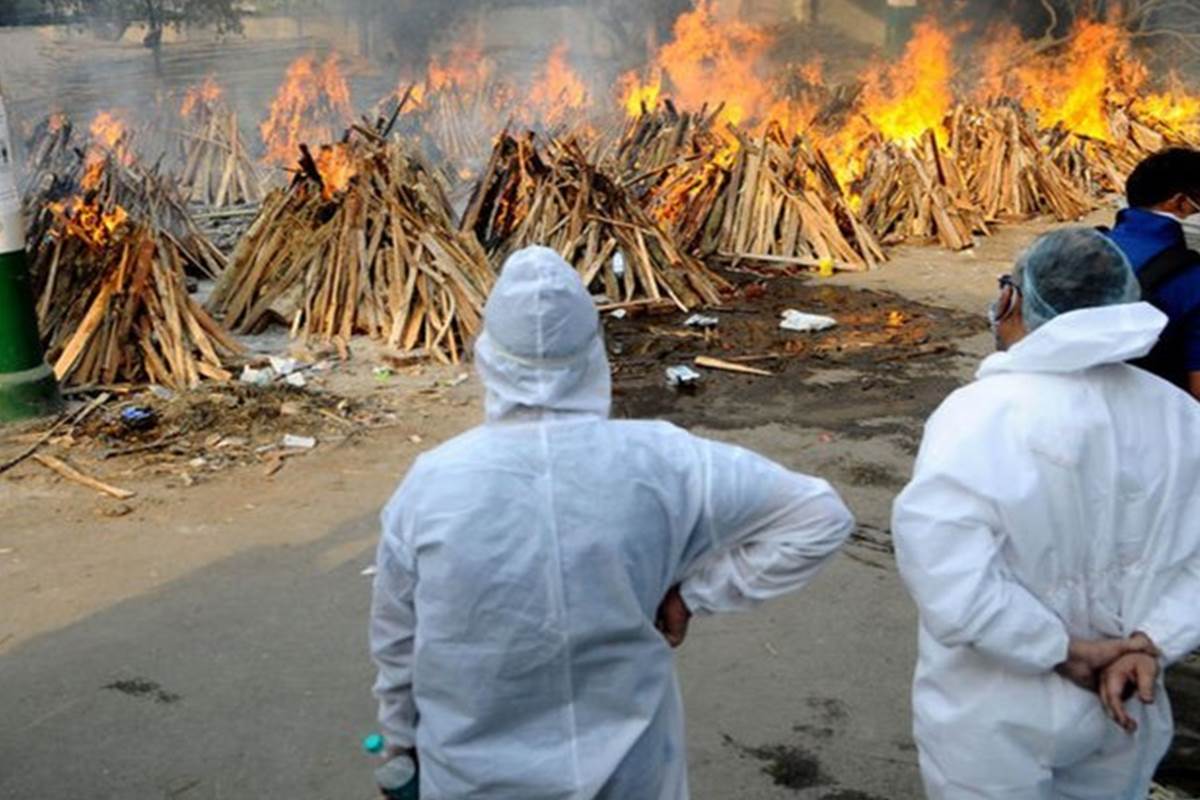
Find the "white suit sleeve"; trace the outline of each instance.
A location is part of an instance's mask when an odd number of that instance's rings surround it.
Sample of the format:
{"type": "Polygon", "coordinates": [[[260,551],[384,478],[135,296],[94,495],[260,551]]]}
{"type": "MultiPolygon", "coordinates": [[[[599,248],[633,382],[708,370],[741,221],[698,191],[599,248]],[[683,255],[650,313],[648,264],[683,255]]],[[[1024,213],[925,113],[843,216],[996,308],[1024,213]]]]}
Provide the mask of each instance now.
{"type": "Polygon", "coordinates": [[[748,609],[760,602],[797,589],[808,583],[854,530],[854,519],[835,491],[825,481],[793,473],[768,460],[740,448],[701,440],[699,445],[704,477],[704,501],[681,594],[692,613],[704,614],[748,609]]]}
{"type": "Polygon", "coordinates": [[[913,480],[896,501],[893,519],[893,533],[899,570],[919,609],[922,625],[938,642],[947,647],[970,646],[1022,674],[1044,674],[1066,659],[1070,635],[1058,616],[1009,574],[1003,559],[1001,528],[995,498],[1013,490],[1017,477],[1028,471],[1012,428],[976,419],[964,421],[963,415],[944,415],[940,412],[930,421],[913,480]]]}
{"type": "Polygon", "coordinates": [[[1168,664],[1177,662],[1200,647],[1200,562],[1192,559],[1174,578],[1160,594],[1150,615],[1134,629],[1148,635],[1162,653],[1164,661],[1168,664]]]}
{"type": "Polygon", "coordinates": [[[389,534],[388,515],[385,511],[385,529],[377,554],[370,625],[370,642],[372,657],[379,671],[373,691],[379,702],[379,723],[389,744],[404,748],[415,748],[416,709],[413,698],[412,685],[415,627],[414,595],[415,579],[412,560],[404,550],[404,546],[389,534]]]}

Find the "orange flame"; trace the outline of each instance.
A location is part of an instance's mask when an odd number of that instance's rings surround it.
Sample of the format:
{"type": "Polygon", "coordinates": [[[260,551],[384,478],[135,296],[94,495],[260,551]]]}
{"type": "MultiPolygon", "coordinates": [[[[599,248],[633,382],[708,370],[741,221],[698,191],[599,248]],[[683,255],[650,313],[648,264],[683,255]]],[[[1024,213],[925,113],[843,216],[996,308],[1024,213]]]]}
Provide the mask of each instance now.
{"type": "Polygon", "coordinates": [[[323,64],[318,64],[316,58],[310,55],[299,58],[289,66],[285,79],[272,103],[268,117],[260,126],[260,133],[266,148],[266,160],[271,163],[286,164],[295,160],[301,143],[327,142],[334,139],[334,126],[344,123],[352,117],[349,88],[339,67],[337,54],[331,54],[323,64]]]}
{"type": "Polygon", "coordinates": [[[656,54],[654,67],[669,79],[673,96],[683,107],[694,108],[725,102],[721,118],[729,124],[739,124],[756,116],[773,102],[771,86],[757,72],[772,40],[764,31],[736,20],[718,20],[716,0],[698,0],[695,9],[679,17],[675,23],[673,39],[656,54]]]}
{"type": "Polygon", "coordinates": [[[1107,114],[1109,100],[1136,90],[1145,79],[1145,68],[1131,55],[1127,35],[1117,26],[1106,22],[1082,21],[1075,28],[1063,59],[1046,59],[1017,68],[1016,73],[1025,102],[1037,113],[1040,124],[1047,128],[1060,125],[1073,133],[1108,142],[1112,137],[1107,114]]]}
{"type": "Polygon", "coordinates": [[[111,212],[106,212],[95,203],[87,202],[79,197],[73,197],[63,203],[52,202],[47,206],[63,226],[68,235],[72,235],[94,248],[99,249],[115,240],[119,230],[128,219],[128,215],[122,207],[118,206],[111,212]]]}
{"type": "Polygon", "coordinates": [[[222,87],[217,83],[214,77],[210,75],[205,78],[203,82],[188,89],[185,94],[181,109],[181,115],[186,118],[190,117],[200,108],[212,111],[224,94],[222,87]]]}
{"type": "Polygon", "coordinates": [[[662,75],[658,74],[650,78],[647,82],[643,83],[636,71],[627,73],[620,79],[619,86],[622,103],[629,118],[635,119],[648,112],[653,112],[657,107],[662,91],[662,75]]]}
{"type": "Polygon", "coordinates": [[[1168,78],[1166,90],[1162,92],[1146,95],[1135,100],[1132,107],[1135,114],[1148,122],[1156,123],[1172,131],[1194,138],[1200,136],[1200,97],[1190,94],[1183,85],[1177,74],[1173,73],[1168,78]]]}
{"type": "Polygon", "coordinates": [[[824,60],[818,55],[802,65],[799,69],[799,75],[809,86],[814,87],[823,86],[825,82],[824,69],[824,60]]]}
{"type": "Polygon", "coordinates": [[[316,166],[324,184],[323,197],[327,200],[332,199],[335,194],[344,191],[348,186],[351,180],[357,173],[357,167],[350,146],[338,142],[338,144],[321,146],[315,158],[316,166]]]}
{"type": "Polygon", "coordinates": [[[949,35],[931,20],[916,24],[913,37],[900,61],[888,69],[873,69],[867,74],[862,99],[862,112],[889,141],[913,145],[929,130],[933,130],[943,144],[948,137],[944,122],[954,102],[949,83],[953,68],[951,57],[952,43],[949,35]]]}
{"type": "Polygon", "coordinates": [[[90,127],[90,132],[97,145],[109,150],[116,150],[126,136],[127,130],[124,122],[111,112],[104,111],[97,114],[90,127]]]}
{"type": "Polygon", "coordinates": [[[553,48],[546,63],[536,76],[528,97],[529,113],[534,119],[550,123],[560,121],[568,111],[584,108],[589,100],[586,86],[571,66],[567,58],[568,46],[564,41],[553,48]]]}
{"type": "Polygon", "coordinates": [[[97,114],[90,126],[92,140],[85,154],[83,175],[80,180],[81,187],[85,192],[95,190],[102,181],[105,163],[110,155],[127,165],[133,163],[133,156],[128,147],[128,131],[124,122],[114,113],[105,111],[97,114]]]}

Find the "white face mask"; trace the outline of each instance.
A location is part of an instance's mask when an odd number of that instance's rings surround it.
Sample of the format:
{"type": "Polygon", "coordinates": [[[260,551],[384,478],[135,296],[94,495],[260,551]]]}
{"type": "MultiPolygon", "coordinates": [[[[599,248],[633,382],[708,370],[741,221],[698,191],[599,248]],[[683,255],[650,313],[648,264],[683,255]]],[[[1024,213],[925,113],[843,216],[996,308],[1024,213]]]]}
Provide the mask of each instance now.
{"type": "Polygon", "coordinates": [[[1195,213],[1180,220],[1180,222],[1188,249],[1196,252],[1200,252],[1200,213],[1195,213]]]}
{"type": "Polygon", "coordinates": [[[1179,219],[1188,249],[1196,252],[1200,252],[1200,205],[1189,198],[1194,213],[1179,219]]]}

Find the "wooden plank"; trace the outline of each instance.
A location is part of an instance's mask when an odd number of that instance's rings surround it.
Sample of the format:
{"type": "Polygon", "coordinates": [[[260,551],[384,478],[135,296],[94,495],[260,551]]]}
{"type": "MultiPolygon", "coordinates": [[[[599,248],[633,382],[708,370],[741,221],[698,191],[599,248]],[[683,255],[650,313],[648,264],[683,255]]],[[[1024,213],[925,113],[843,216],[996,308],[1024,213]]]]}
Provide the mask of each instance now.
{"type": "Polygon", "coordinates": [[[67,480],[120,500],[125,500],[135,497],[137,493],[107,484],[83,473],[55,457],[35,453],[31,457],[42,465],[55,472],[67,480]]]}

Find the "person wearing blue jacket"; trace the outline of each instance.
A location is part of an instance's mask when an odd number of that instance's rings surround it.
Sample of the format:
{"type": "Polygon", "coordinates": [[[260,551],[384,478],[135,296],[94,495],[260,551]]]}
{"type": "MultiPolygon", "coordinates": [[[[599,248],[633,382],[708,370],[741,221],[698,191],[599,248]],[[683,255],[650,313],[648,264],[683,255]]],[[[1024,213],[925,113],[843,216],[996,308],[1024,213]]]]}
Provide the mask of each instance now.
{"type": "Polygon", "coordinates": [[[1200,399],[1200,151],[1173,147],[1148,157],[1132,173],[1127,184],[1128,207],[1118,213],[1116,225],[1108,234],[1127,256],[1141,284],[1143,297],[1168,316],[1169,324],[1154,351],[1136,364],[1172,383],[1200,399]]]}

